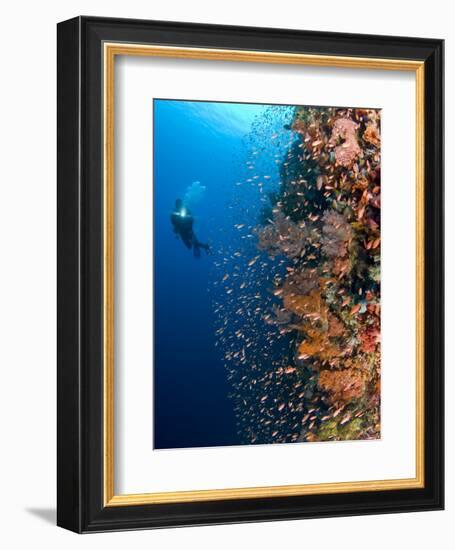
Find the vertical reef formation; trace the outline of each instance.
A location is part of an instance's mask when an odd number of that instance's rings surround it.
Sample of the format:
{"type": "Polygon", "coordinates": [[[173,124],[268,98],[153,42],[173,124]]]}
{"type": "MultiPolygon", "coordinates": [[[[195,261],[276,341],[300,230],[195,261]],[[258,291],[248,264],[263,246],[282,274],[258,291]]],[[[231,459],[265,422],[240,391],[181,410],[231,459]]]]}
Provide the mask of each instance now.
{"type": "MultiPolygon", "coordinates": [[[[271,203],[262,216],[264,222],[255,229],[258,248],[272,258],[286,258],[283,275],[275,277],[272,291],[277,300],[264,316],[265,322],[276,327],[279,333],[289,335],[292,350],[287,364],[273,376],[290,381],[301,390],[292,399],[271,403],[278,413],[289,414],[289,410],[299,411],[300,423],[295,425],[296,413],[288,434],[278,429],[276,441],[311,441],[379,438],[380,432],[380,111],[370,109],[348,109],[313,107],[296,107],[291,127],[296,137],[281,166],[279,192],[271,196],[271,203]]],[[[280,417],[269,413],[279,423],[280,417]]]]}

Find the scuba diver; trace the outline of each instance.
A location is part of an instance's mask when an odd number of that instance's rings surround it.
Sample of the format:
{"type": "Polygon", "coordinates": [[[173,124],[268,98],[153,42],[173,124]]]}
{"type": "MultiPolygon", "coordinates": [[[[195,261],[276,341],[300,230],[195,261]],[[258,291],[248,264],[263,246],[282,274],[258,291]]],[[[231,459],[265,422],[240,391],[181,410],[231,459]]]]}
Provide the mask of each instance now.
{"type": "Polygon", "coordinates": [[[171,215],[171,222],[176,236],[181,238],[186,247],[193,250],[193,253],[196,258],[199,258],[201,254],[200,250],[201,248],[205,250],[208,255],[212,252],[208,244],[199,242],[193,230],[194,219],[190,210],[185,207],[181,199],[177,199],[175,203],[175,209],[171,215]]]}

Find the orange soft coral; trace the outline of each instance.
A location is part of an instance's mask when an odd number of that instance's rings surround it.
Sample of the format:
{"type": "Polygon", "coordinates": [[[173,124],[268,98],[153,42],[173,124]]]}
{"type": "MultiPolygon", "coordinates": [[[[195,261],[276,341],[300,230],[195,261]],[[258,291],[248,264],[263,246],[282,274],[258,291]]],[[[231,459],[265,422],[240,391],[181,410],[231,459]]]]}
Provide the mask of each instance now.
{"type": "Polygon", "coordinates": [[[301,317],[309,317],[315,319],[325,318],[327,314],[327,309],[322,300],[320,291],[318,289],[314,289],[309,295],[301,295],[291,292],[283,296],[283,303],[285,308],[290,311],[301,317]]]}
{"type": "Polygon", "coordinates": [[[379,147],[381,143],[381,141],[379,129],[377,125],[373,123],[369,123],[371,124],[368,124],[365,131],[363,135],[363,139],[369,143],[377,147],[379,147]]]}
{"type": "Polygon", "coordinates": [[[300,359],[303,359],[311,357],[315,357],[322,361],[328,361],[340,357],[342,352],[338,346],[329,340],[327,332],[324,330],[308,327],[306,330],[306,338],[299,346],[298,350],[300,359]]]}
{"type": "Polygon", "coordinates": [[[339,337],[344,335],[345,333],[345,328],[343,323],[333,314],[329,314],[328,323],[328,330],[330,337],[339,337]]]}
{"type": "Polygon", "coordinates": [[[342,370],[323,370],[319,376],[318,385],[329,394],[330,400],[334,403],[340,402],[347,403],[362,397],[366,388],[366,376],[362,371],[355,369],[346,369],[342,370]]]}

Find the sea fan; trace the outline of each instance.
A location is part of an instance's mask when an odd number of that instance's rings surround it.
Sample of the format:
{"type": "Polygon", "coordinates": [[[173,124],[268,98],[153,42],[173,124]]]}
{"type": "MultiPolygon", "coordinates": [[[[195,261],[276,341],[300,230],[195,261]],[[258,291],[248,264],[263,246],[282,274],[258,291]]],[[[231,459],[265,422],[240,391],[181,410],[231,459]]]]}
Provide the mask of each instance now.
{"type": "Polygon", "coordinates": [[[343,258],[347,255],[349,244],[352,238],[352,233],[350,225],[343,216],[334,210],[327,210],[323,216],[323,226],[322,230],[323,234],[321,241],[322,241],[322,249],[325,255],[330,259],[343,258]]]}
{"type": "Polygon", "coordinates": [[[291,272],[286,278],[285,284],[283,286],[283,291],[284,295],[291,294],[298,295],[306,295],[315,289],[319,287],[319,275],[316,269],[303,269],[303,270],[291,272]]]}
{"type": "Polygon", "coordinates": [[[256,230],[256,234],[258,238],[258,248],[265,251],[272,257],[281,254],[291,259],[301,256],[304,252],[308,235],[308,231],[306,226],[296,224],[279,209],[274,209],[273,216],[271,223],[262,228],[256,230]]]}

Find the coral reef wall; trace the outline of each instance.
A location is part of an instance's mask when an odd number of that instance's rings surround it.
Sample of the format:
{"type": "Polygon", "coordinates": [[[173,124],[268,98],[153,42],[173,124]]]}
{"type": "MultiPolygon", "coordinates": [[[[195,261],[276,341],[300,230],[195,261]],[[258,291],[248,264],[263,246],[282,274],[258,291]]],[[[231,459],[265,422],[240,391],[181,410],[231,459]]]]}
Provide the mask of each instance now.
{"type": "Polygon", "coordinates": [[[380,110],[314,107],[296,107],[291,126],[286,130],[294,135],[281,165],[279,190],[270,195],[270,203],[264,210],[260,224],[254,229],[259,253],[284,266],[279,275],[274,277],[271,292],[274,298],[270,310],[262,312],[264,324],[274,329],[276,335],[288,338],[288,354],[259,375],[252,385],[249,375],[236,378],[237,394],[245,396],[254,389],[256,415],[249,413],[238,402],[239,420],[246,442],[282,442],[363,439],[374,439],[380,436],[380,110]]]}

